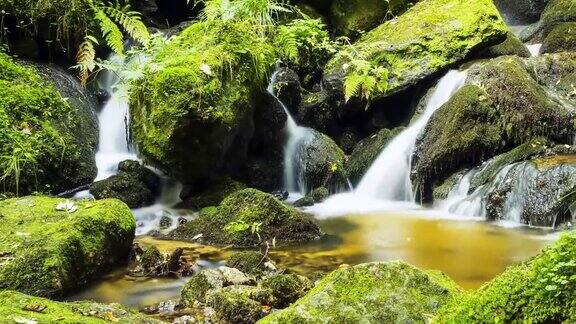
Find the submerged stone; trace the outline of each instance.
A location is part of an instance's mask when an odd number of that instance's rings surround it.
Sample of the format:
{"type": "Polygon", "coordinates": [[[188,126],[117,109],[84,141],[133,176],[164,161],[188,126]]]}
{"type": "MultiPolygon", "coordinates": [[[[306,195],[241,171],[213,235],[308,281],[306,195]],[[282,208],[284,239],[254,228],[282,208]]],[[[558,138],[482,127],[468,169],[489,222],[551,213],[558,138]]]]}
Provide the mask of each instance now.
{"type": "Polygon", "coordinates": [[[200,237],[201,241],[208,244],[243,246],[254,246],[260,242],[275,239],[278,244],[282,244],[311,241],[319,238],[321,232],[311,216],[283,203],[273,196],[254,189],[245,189],[236,192],[227,197],[218,207],[210,207],[202,210],[197,218],[191,220],[170,233],[170,237],[181,240],[189,240],[200,237]]]}
{"type": "Polygon", "coordinates": [[[554,322],[576,322],[576,232],[564,233],[558,241],[531,260],[511,267],[476,291],[467,293],[448,302],[438,313],[433,322],[438,323],[497,322],[509,323],[516,322],[535,322],[539,323],[554,322]]]}
{"type": "Polygon", "coordinates": [[[443,274],[435,271],[424,271],[399,261],[384,263],[369,263],[338,269],[319,281],[313,289],[285,310],[275,312],[261,320],[259,323],[293,323],[308,322],[315,323],[338,322],[392,323],[397,322],[415,322],[424,323],[442,306],[461,292],[457,285],[443,274]]]}
{"type": "Polygon", "coordinates": [[[148,317],[134,310],[125,308],[118,304],[102,304],[88,301],[72,302],[58,302],[43,298],[30,296],[14,291],[5,290],[0,293],[0,317],[4,321],[11,323],[72,323],[101,324],[113,322],[118,322],[130,324],[149,324],[164,323],[164,322],[148,317]]]}
{"type": "Polygon", "coordinates": [[[58,206],[66,200],[37,196],[0,201],[0,251],[2,255],[0,265],[0,289],[16,290],[33,295],[49,297],[62,297],[77,290],[114,267],[127,261],[135,231],[135,221],[129,208],[123,203],[117,200],[81,201],[58,206]]]}

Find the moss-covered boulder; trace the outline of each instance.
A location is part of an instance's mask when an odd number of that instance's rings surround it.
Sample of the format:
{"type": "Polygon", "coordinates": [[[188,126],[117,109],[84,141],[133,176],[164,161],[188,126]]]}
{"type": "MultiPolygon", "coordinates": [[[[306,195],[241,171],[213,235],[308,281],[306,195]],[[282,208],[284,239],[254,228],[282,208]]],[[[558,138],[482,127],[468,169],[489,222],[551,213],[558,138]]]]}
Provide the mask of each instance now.
{"type": "Polygon", "coordinates": [[[219,205],[225,198],[231,194],[246,188],[245,185],[230,178],[226,177],[226,178],[212,182],[207,188],[198,194],[194,194],[190,197],[184,199],[177,207],[181,208],[197,210],[207,207],[219,205]]]}
{"type": "Polygon", "coordinates": [[[346,164],[346,170],[349,177],[353,184],[357,184],[378,156],[391,140],[403,130],[403,126],[392,130],[388,129],[382,129],[375,134],[357,143],[346,164]]]}
{"type": "Polygon", "coordinates": [[[392,18],[397,15],[401,14],[417,1],[403,0],[382,1],[380,0],[354,0],[350,1],[342,0],[336,0],[332,2],[330,10],[330,18],[331,24],[336,34],[354,38],[358,37],[364,32],[368,31],[376,27],[384,21],[392,18]]]}
{"type": "Polygon", "coordinates": [[[525,62],[529,71],[533,71],[533,75],[539,83],[549,91],[552,91],[555,96],[562,101],[566,107],[573,107],[576,97],[576,92],[573,91],[576,86],[576,52],[564,52],[547,55],[543,55],[529,59],[525,62]]]}
{"type": "Polygon", "coordinates": [[[253,131],[253,93],[260,92],[265,81],[266,73],[273,65],[276,58],[272,47],[265,37],[256,32],[251,22],[242,20],[231,20],[226,22],[205,21],[194,23],[170,42],[156,58],[142,80],[134,90],[131,99],[131,113],[134,136],[141,153],[149,163],[163,170],[184,183],[193,183],[238,166],[244,161],[253,131]]]}
{"type": "Polygon", "coordinates": [[[576,233],[571,232],[565,234],[553,245],[531,260],[509,268],[505,272],[483,286],[479,290],[465,294],[448,302],[438,313],[433,321],[437,323],[498,322],[508,323],[517,322],[535,322],[539,323],[554,322],[576,322],[576,233]]]}
{"type": "MultiPolygon", "coordinates": [[[[346,48],[339,53],[327,64],[326,75],[336,74],[348,78],[357,78],[366,74],[376,83],[370,96],[373,99],[389,96],[416,84],[450,66],[461,61],[472,51],[501,41],[506,37],[507,29],[492,1],[482,0],[473,2],[462,0],[430,0],[419,2],[402,15],[373,29],[362,37],[350,48],[346,48]]],[[[358,93],[347,88],[347,93],[358,93]]]]}
{"type": "Polygon", "coordinates": [[[181,304],[185,306],[192,306],[196,302],[206,302],[206,294],[210,291],[214,291],[224,287],[224,277],[220,271],[216,269],[205,269],[193,275],[184,286],[181,292],[181,304]]]}
{"type": "Polygon", "coordinates": [[[480,58],[493,58],[501,56],[510,55],[515,55],[521,57],[530,57],[531,54],[526,45],[521,42],[519,38],[510,32],[508,32],[505,40],[500,43],[487,48],[480,51],[477,56],[480,58]]]}
{"type": "Polygon", "coordinates": [[[456,284],[440,272],[420,270],[403,262],[396,261],[385,263],[371,263],[338,269],[319,281],[311,291],[288,308],[274,313],[262,319],[259,323],[295,323],[306,322],[310,323],[343,322],[388,323],[401,322],[416,322],[423,323],[461,291],[456,284]]]}
{"type": "Polygon", "coordinates": [[[303,213],[296,209],[286,205],[273,196],[254,189],[244,189],[229,196],[217,207],[209,207],[202,210],[198,217],[182,225],[170,233],[170,237],[182,240],[189,240],[200,237],[201,241],[208,244],[243,246],[253,246],[262,241],[276,239],[277,244],[282,244],[311,241],[320,237],[320,231],[310,215],[303,213]]]}
{"type": "Polygon", "coordinates": [[[57,193],[90,183],[96,176],[95,152],[98,138],[97,126],[91,104],[82,100],[87,100],[79,84],[56,69],[49,75],[46,67],[40,75],[35,69],[21,65],[0,51],[0,184],[3,191],[23,195],[35,192],[57,193]]]}
{"type": "Polygon", "coordinates": [[[30,296],[18,292],[5,290],[0,293],[0,317],[7,323],[73,323],[102,324],[114,322],[118,322],[132,324],[149,324],[164,323],[164,322],[148,317],[134,310],[127,309],[117,304],[102,304],[88,301],[76,302],[58,302],[43,298],[30,296]]]}
{"type": "Polygon", "coordinates": [[[127,204],[130,208],[139,208],[152,205],[160,191],[160,178],[154,172],[142,165],[137,161],[126,160],[120,163],[118,167],[118,173],[112,177],[93,183],[90,188],[90,193],[97,199],[115,198],[120,200],[127,204]]]}
{"type": "Polygon", "coordinates": [[[346,160],[345,154],[331,138],[321,133],[314,131],[312,135],[300,146],[298,154],[298,161],[301,163],[299,171],[305,181],[305,186],[308,191],[321,187],[327,188],[334,193],[340,188],[346,186],[347,175],[344,167],[346,160]]]}
{"type": "Polygon", "coordinates": [[[573,0],[550,0],[545,9],[541,17],[541,22],[544,28],[553,26],[559,23],[566,22],[576,22],[576,6],[574,6],[573,0]]]}
{"type": "Polygon", "coordinates": [[[38,196],[11,199],[0,201],[0,253],[2,261],[0,265],[0,289],[11,289],[33,295],[49,297],[61,297],[78,289],[117,265],[127,261],[135,230],[135,222],[129,208],[123,203],[117,200],[83,201],[72,204],[59,199],[38,196]]]}
{"type": "Polygon", "coordinates": [[[263,279],[260,284],[263,288],[270,290],[275,299],[273,306],[277,308],[285,308],[306,294],[313,286],[312,282],[308,278],[294,274],[273,274],[263,279]]]}
{"type": "Polygon", "coordinates": [[[258,251],[242,251],[231,254],[226,263],[227,267],[235,268],[245,273],[255,275],[259,275],[263,273],[266,269],[265,263],[267,262],[267,258],[262,252],[258,251]]]}
{"type": "MultiPolygon", "coordinates": [[[[517,146],[532,139],[542,136],[561,142],[566,141],[576,126],[574,122],[575,111],[573,105],[550,93],[549,89],[537,82],[546,83],[531,73],[534,70],[528,67],[532,59],[523,60],[513,57],[504,57],[475,65],[469,71],[469,75],[465,86],[455,93],[453,97],[433,115],[417,145],[415,162],[413,167],[416,181],[420,186],[424,199],[430,199],[431,193],[430,188],[445,179],[451,174],[464,168],[473,166],[504,151],[508,148],[517,146]]],[[[557,80],[561,75],[556,75],[557,80]]]]}
{"type": "Polygon", "coordinates": [[[567,23],[562,23],[554,27],[547,36],[542,44],[541,53],[554,53],[561,52],[576,51],[576,22],[571,22],[567,23]]]}

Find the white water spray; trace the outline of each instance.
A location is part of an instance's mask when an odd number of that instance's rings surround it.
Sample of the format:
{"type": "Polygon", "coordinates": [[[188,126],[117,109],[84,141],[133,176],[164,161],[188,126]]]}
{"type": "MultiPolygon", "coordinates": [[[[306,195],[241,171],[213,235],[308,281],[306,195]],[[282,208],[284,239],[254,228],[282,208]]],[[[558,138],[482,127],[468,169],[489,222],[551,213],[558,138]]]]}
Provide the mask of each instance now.
{"type": "Polygon", "coordinates": [[[539,56],[542,45],[543,44],[529,44],[527,45],[526,45],[532,57],[536,57],[539,56]]]}
{"type": "Polygon", "coordinates": [[[287,117],[286,131],[288,135],[288,139],[284,151],[284,189],[290,192],[292,197],[294,192],[296,196],[305,194],[307,189],[305,178],[302,171],[300,157],[299,153],[303,145],[314,136],[314,134],[311,129],[304,127],[298,125],[285,105],[276,95],[273,88],[279,69],[277,69],[272,75],[267,90],[268,93],[276,99],[286,113],[287,117]]]}

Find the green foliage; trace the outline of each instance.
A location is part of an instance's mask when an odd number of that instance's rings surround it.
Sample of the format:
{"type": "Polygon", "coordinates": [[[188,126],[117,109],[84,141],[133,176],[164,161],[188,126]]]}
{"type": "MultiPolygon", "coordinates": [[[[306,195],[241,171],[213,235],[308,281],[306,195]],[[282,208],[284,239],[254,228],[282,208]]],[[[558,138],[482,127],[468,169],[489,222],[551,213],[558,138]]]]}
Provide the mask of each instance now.
{"type": "Polygon", "coordinates": [[[259,32],[264,33],[275,25],[275,19],[280,12],[290,12],[290,8],[286,5],[284,0],[279,1],[271,0],[204,0],[205,8],[202,14],[203,20],[210,21],[222,21],[220,22],[247,20],[251,22],[257,28],[259,32]]]}
{"type": "Polygon", "coordinates": [[[350,72],[346,75],[344,83],[345,99],[347,101],[356,96],[369,102],[372,97],[375,93],[382,93],[386,91],[388,86],[388,81],[389,71],[385,67],[378,65],[374,66],[369,61],[362,59],[352,59],[350,62],[348,67],[350,72]]]}

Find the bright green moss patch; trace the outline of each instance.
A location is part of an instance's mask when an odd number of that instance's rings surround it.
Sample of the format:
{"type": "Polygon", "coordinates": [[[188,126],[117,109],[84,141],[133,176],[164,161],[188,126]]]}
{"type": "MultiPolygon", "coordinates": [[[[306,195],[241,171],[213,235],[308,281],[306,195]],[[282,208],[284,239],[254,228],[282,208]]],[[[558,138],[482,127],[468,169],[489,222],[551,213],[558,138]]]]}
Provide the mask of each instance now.
{"type": "Polygon", "coordinates": [[[206,243],[221,245],[250,246],[258,244],[260,241],[276,239],[279,244],[285,243],[302,242],[314,240],[320,236],[320,231],[310,215],[305,214],[294,208],[286,205],[273,196],[254,189],[245,189],[234,193],[226,198],[219,207],[202,209],[199,216],[183,225],[170,234],[176,239],[191,239],[202,233],[201,239],[206,243]]]}
{"type": "Polygon", "coordinates": [[[73,212],[59,211],[55,207],[65,200],[45,197],[26,197],[0,201],[0,289],[12,289],[33,295],[51,297],[60,297],[76,290],[118,264],[126,261],[134,236],[135,222],[130,210],[125,204],[117,200],[85,201],[76,203],[77,210],[73,212]]]}
{"type": "Polygon", "coordinates": [[[94,157],[88,154],[93,153],[91,138],[83,127],[87,125],[78,109],[69,105],[53,85],[42,80],[34,70],[16,63],[12,58],[0,52],[0,191],[18,194],[28,194],[35,191],[44,192],[52,192],[61,191],[88,183],[95,177],[94,157]]]}
{"type": "Polygon", "coordinates": [[[436,323],[465,323],[469,322],[500,323],[517,323],[572,322],[576,321],[576,233],[572,232],[565,234],[552,246],[544,250],[540,255],[529,261],[509,268],[505,272],[483,286],[477,291],[462,296],[451,301],[442,308],[435,319],[436,323]]]}
{"type": "Polygon", "coordinates": [[[135,311],[126,309],[116,304],[107,305],[90,302],[79,302],[67,303],[57,302],[42,298],[29,296],[24,294],[12,291],[2,291],[0,294],[0,318],[7,323],[37,323],[42,324],[57,323],[70,324],[75,323],[96,324],[116,322],[133,324],[148,323],[161,323],[161,322],[145,316],[135,311]]]}
{"type": "Polygon", "coordinates": [[[379,67],[388,70],[387,77],[377,79],[377,84],[370,87],[381,91],[373,91],[371,98],[378,98],[398,92],[464,59],[468,53],[478,48],[504,39],[507,29],[492,1],[488,0],[473,1],[459,0],[429,0],[419,2],[402,15],[379,26],[366,34],[350,48],[343,50],[327,64],[327,74],[342,73],[348,78],[359,73],[362,74],[365,68],[358,69],[367,62],[373,68],[379,67]]]}
{"type": "Polygon", "coordinates": [[[284,310],[276,312],[263,319],[258,323],[355,323],[359,322],[374,323],[399,323],[411,322],[424,323],[443,305],[459,294],[460,290],[455,283],[441,273],[433,271],[423,271],[399,261],[384,263],[369,263],[336,270],[318,282],[314,288],[290,307],[284,310]]]}

